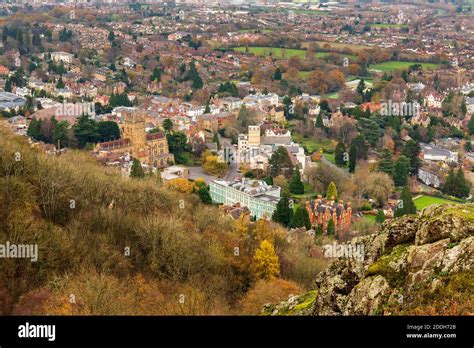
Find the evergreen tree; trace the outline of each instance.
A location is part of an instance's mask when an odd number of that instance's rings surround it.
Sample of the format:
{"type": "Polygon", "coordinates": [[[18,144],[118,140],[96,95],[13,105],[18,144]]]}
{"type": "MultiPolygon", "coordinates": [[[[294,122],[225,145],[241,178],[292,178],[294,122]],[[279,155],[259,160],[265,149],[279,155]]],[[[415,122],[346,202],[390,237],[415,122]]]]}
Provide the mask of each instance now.
{"type": "Polygon", "coordinates": [[[276,209],[273,214],[272,217],[272,221],[279,223],[286,227],[287,226],[288,226],[291,220],[293,213],[293,211],[291,207],[290,209],[289,199],[288,195],[284,192],[280,200],[277,205],[276,209]]]}
{"type": "Polygon", "coordinates": [[[36,140],[42,140],[41,130],[42,124],[42,120],[39,120],[34,117],[33,118],[30,123],[27,131],[27,135],[32,138],[36,140]]]}
{"type": "Polygon", "coordinates": [[[323,231],[323,226],[322,224],[318,224],[315,231],[315,237],[318,236],[319,236],[323,235],[324,229],[323,231]]]}
{"type": "Polygon", "coordinates": [[[471,116],[467,126],[471,135],[473,135],[474,133],[474,116],[471,116]]]}
{"type": "Polygon", "coordinates": [[[318,128],[323,129],[324,127],[323,120],[323,116],[322,118],[323,113],[321,109],[317,117],[315,126],[318,128]]]}
{"type": "Polygon", "coordinates": [[[33,45],[40,48],[42,47],[42,43],[40,34],[39,33],[35,33],[33,34],[32,43],[33,45]]]}
{"type": "Polygon", "coordinates": [[[77,138],[78,144],[80,148],[85,147],[87,143],[95,143],[99,141],[98,125],[96,121],[89,119],[89,116],[84,114],[79,117],[77,122],[73,128],[75,137],[77,138]]]}
{"type": "Polygon", "coordinates": [[[360,80],[356,89],[357,94],[360,96],[362,101],[365,101],[365,92],[364,92],[366,87],[364,79],[360,79],[360,80]]]}
{"type": "Polygon", "coordinates": [[[69,122],[65,121],[60,121],[62,122],[55,122],[54,127],[53,125],[52,143],[56,146],[58,146],[58,142],[60,147],[65,147],[69,146],[69,122]]]}
{"type": "Polygon", "coordinates": [[[302,181],[301,180],[300,172],[298,167],[297,166],[295,170],[291,179],[289,183],[289,189],[292,194],[304,194],[304,185],[302,181]]]}
{"type": "Polygon", "coordinates": [[[213,136],[213,142],[216,143],[217,147],[218,150],[222,149],[221,148],[219,137],[219,135],[216,131],[213,136]]]}
{"type": "Polygon", "coordinates": [[[119,106],[125,106],[129,107],[132,106],[132,103],[128,97],[128,94],[126,92],[120,93],[116,93],[118,94],[112,93],[109,100],[109,106],[113,108],[119,106]]]}
{"type": "Polygon", "coordinates": [[[173,128],[173,122],[168,118],[166,118],[163,122],[162,126],[166,133],[170,133],[173,128]]]}
{"type": "Polygon", "coordinates": [[[120,129],[117,123],[112,121],[103,121],[98,123],[98,129],[99,139],[98,141],[104,142],[113,140],[120,139],[120,129]]]}
{"type": "Polygon", "coordinates": [[[133,162],[131,169],[130,176],[132,178],[144,178],[145,176],[145,174],[141,164],[139,160],[138,159],[134,159],[133,162]]]}
{"type": "Polygon", "coordinates": [[[328,221],[327,228],[327,235],[330,236],[334,236],[335,234],[335,224],[333,219],[332,218],[328,221]]]}
{"type": "Polygon", "coordinates": [[[7,92],[12,92],[12,82],[10,78],[8,77],[6,80],[4,89],[6,93],[7,92]]]}
{"type": "Polygon", "coordinates": [[[284,116],[287,118],[285,119],[290,119],[294,118],[294,109],[292,99],[288,96],[284,96],[282,102],[284,106],[284,116]]]}
{"type": "Polygon", "coordinates": [[[280,145],[272,155],[269,161],[270,171],[271,177],[275,177],[279,175],[283,175],[287,178],[291,177],[293,170],[293,166],[288,154],[288,152],[286,148],[280,145]]]}
{"type": "Polygon", "coordinates": [[[274,80],[279,81],[283,80],[282,79],[282,73],[280,68],[277,68],[275,71],[274,76],[274,80]]]}
{"type": "Polygon", "coordinates": [[[408,140],[405,145],[402,151],[402,154],[406,156],[409,160],[410,162],[409,167],[409,171],[411,175],[417,175],[419,169],[421,165],[421,161],[419,157],[419,154],[421,150],[419,143],[414,141],[415,140],[408,140]]]}
{"type": "Polygon", "coordinates": [[[161,72],[160,68],[156,67],[155,67],[150,78],[152,80],[150,81],[160,82],[161,80],[161,72]]]}
{"type": "Polygon", "coordinates": [[[376,222],[380,224],[384,222],[385,220],[385,215],[383,210],[381,209],[379,210],[378,210],[375,220],[376,222]]]}
{"type": "Polygon", "coordinates": [[[460,110],[462,114],[462,115],[466,115],[467,111],[467,107],[465,99],[464,98],[461,104],[460,109],[460,110]]]}
{"type": "Polygon", "coordinates": [[[338,197],[337,188],[334,182],[331,182],[328,187],[327,191],[326,198],[330,200],[333,199],[334,199],[336,202],[338,197]]]}
{"type": "Polygon", "coordinates": [[[24,41],[23,40],[23,34],[21,29],[17,29],[16,34],[16,41],[17,41],[20,48],[23,48],[24,41]]]}
{"type": "Polygon", "coordinates": [[[459,168],[457,173],[456,176],[455,181],[456,185],[455,186],[454,195],[458,198],[465,198],[469,196],[470,192],[470,187],[468,183],[465,178],[462,168],[459,168]]]}
{"type": "Polygon", "coordinates": [[[393,175],[393,178],[395,186],[405,186],[407,183],[408,174],[409,166],[409,160],[406,156],[400,155],[397,160],[395,164],[393,175]]]}
{"type": "Polygon", "coordinates": [[[368,146],[366,142],[365,137],[361,134],[356,137],[352,141],[351,145],[355,146],[357,150],[357,159],[367,159],[368,150],[368,146]]]}
{"type": "Polygon", "coordinates": [[[357,161],[357,148],[355,145],[351,145],[349,153],[349,172],[354,174],[357,161]]]}
{"type": "Polygon", "coordinates": [[[111,30],[108,35],[108,39],[110,43],[113,43],[115,39],[115,34],[113,30],[111,30]]]}
{"type": "Polygon", "coordinates": [[[322,111],[327,114],[331,114],[331,110],[328,101],[324,99],[325,100],[321,100],[319,104],[322,111]]]}
{"type": "Polygon", "coordinates": [[[198,72],[194,61],[190,62],[189,78],[192,82],[192,88],[195,89],[201,89],[203,86],[203,81],[198,72]]]}
{"type": "Polygon", "coordinates": [[[401,73],[401,77],[406,81],[404,82],[408,82],[408,74],[406,70],[403,70],[402,75],[401,73]]]}
{"type": "Polygon", "coordinates": [[[393,155],[392,151],[386,148],[382,149],[382,154],[381,158],[378,163],[378,171],[383,172],[387,174],[392,177],[394,174],[394,170],[393,155]]]}
{"type": "Polygon", "coordinates": [[[395,217],[399,217],[405,215],[412,214],[416,214],[416,207],[413,201],[413,199],[412,195],[408,186],[405,186],[402,192],[400,197],[401,201],[395,212],[395,217]]]}
{"type": "Polygon", "coordinates": [[[263,178],[263,181],[268,185],[272,186],[273,184],[273,177],[271,176],[267,176],[263,178]]]}
{"type": "Polygon", "coordinates": [[[59,36],[58,38],[60,42],[66,42],[71,40],[73,35],[73,32],[64,28],[59,32],[59,36]]]}
{"type": "Polygon", "coordinates": [[[62,77],[61,75],[56,85],[56,88],[58,89],[62,89],[66,86],[65,85],[63,81],[62,77]]]}
{"type": "Polygon", "coordinates": [[[339,142],[336,147],[335,150],[335,164],[339,166],[345,166],[346,164],[346,157],[345,152],[346,154],[346,149],[345,145],[341,142],[339,142]]]}
{"type": "Polygon", "coordinates": [[[187,142],[187,135],[182,132],[175,132],[166,134],[169,148],[169,152],[173,154],[177,164],[187,164],[187,158],[183,157],[183,153],[185,150],[187,142]]]}
{"type": "Polygon", "coordinates": [[[451,169],[445,182],[443,188],[443,193],[449,195],[454,196],[455,191],[456,187],[456,178],[454,173],[454,169],[451,168],[451,169]]]}
{"type": "Polygon", "coordinates": [[[291,220],[290,225],[293,228],[297,228],[304,227],[308,230],[312,229],[311,228],[311,222],[309,216],[309,214],[305,206],[298,206],[295,211],[293,215],[291,220]]]}
{"type": "Polygon", "coordinates": [[[202,202],[208,204],[212,204],[212,199],[208,188],[206,187],[202,187],[197,191],[198,195],[202,202]]]}

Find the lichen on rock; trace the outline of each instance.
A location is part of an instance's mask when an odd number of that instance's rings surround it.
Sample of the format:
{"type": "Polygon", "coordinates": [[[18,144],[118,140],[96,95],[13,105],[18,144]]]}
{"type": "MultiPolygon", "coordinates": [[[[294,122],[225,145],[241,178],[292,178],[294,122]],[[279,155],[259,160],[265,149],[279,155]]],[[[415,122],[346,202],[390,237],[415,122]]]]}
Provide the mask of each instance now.
{"type": "Polygon", "coordinates": [[[438,310],[452,314],[474,313],[473,302],[471,290],[466,279],[472,279],[472,272],[474,268],[474,204],[457,205],[436,205],[426,208],[417,215],[412,215],[390,220],[383,224],[379,234],[355,238],[350,243],[364,243],[365,258],[361,260],[339,258],[315,278],[315,290],[302,295],[290,302],[286,301],[275,305],[265,305],[264,314],[271,315],[371,315],[399,313],[431,313],[438,310]],[[450,308],[443,307],[443,302],[449,303],[457,300],[450,308]],[[453,296],[451,288],[457,288],[459,293],[453,296]],[[465,293],[466,301],[462,301],[465,293]],[[442,296],[450,297],[443,300],[442,296]]]}

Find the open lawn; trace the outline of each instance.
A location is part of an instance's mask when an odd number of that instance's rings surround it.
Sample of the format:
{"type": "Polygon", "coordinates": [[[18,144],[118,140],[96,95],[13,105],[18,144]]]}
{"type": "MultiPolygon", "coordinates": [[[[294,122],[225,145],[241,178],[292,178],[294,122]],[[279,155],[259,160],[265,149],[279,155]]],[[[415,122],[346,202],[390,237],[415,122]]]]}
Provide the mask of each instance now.
{"type": "MultiPolygon", "coordinates": [[[[271,56],[277,59],[288,59],[294,56],[300,57],[300,58],[304,59],[306,55],[306,50],[300,49],[275,48],[275,47],[248,47],[248,52],[257,56],[271,56]]],[[[315,58],[319,58],[330,55],[329,53],[323,52],[319,52],[315,53],[315,58]]],[[[246,51],[246,47],[236,47],[234,51],[245,53],[246,51]]]]}
{"type": "Polygon", "coordinates": [[[326,15],[330,13],[329,11],[310,10],[303,9],[297,9],[292,11],[295,13],[300,14],[318,15],[326,15]]]}
{"type": "Polygon", "coordinates": [[[420,64],[421,65],[423,69],[435,69],[439,66],[437,64],[429,63],[408,62],[404,61],[387,61],[389,62],[385,62],[377,64],[370,65],[368,69],[373,70],[384,72],[391,72],[395,70],[402,69],[407,69],[412,65],[416,64],[420,64]]]}
{"type": "MultiPolygon", "coordinates": [[[[300,144],[306,148],[309,154],[313,153],[313,152],[322,148],[324,152],[333,152],[335,148],[330,139],[320,140],[319,140],[312,138],[304,138],[300,135],[299,134],[295,134],[294,133],[293,138],[295,142],[300,144]]],[[[329,157],[328,160],[330,160],[329,157]]]]}
{"type": "Polygon", "coordinates": [[[398,24],[384,24],[376,23],[378,24],[373,24],[369,25],[372,27],[379,28],[398,28],[396,29],[408,28],[408,25],[398,24]]]}
{"type": "Polygon", "coordinates": [[[442,198],[438,197],[428,196],[424,195],[416,198],[414,200],[415,205],[418,210],[421,210],[426,207],[430,206],[434,204],[442,204],[446,203],[451,204],[460,204],[460,202],[455,201],[442,198]]]}
{"type": "Polygon", "coordinates": [[[312,72],[313,71],[300,71],[299,73],[300,79],[305,80],[309,77],[312,72]]]}
{"type": "Polygon", "coordinates": [[[365,214],[364,215],[364,219],[366,219],[367,220],[375,223],[376,219],[376,216],[375,215],[365,214]]]}
{"type": "Polygon", "coordinates": [[[333,164],[335,164],[335,155],[333,154],[326,153],[322,155],[327,159],[327,160],[333,164]]]}
{"type": "Polygon", "coordinates": [[[322,99],[337,99],[339,98],[339,94],[336,92],[328,94],[322,96],[322,99]]]}
{"type": "Polygon", "coordinates": [[[292,194],[291,196],[296,199],[309,199],[317,194],[313,189],[308,183],[304,183],[304,194],[292,194]]]}

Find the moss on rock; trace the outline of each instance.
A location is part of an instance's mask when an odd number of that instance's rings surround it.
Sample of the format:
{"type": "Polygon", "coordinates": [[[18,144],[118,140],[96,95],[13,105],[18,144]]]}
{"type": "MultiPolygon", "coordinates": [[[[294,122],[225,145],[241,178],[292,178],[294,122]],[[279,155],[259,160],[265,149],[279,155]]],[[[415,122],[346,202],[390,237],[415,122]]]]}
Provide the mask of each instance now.
{"type": "Polygon", "coordinates": [[[407,245],[398,245],[393,248],[390,253],[382,256],[375,262],[368,267],[367,274],[368,276],[377,275],[382,275],[389,282],[392,287],[397,287],[404,283],[406,276],[406,270],[401,267],[402,259],[406,257],[407,253],[407,245]]]}

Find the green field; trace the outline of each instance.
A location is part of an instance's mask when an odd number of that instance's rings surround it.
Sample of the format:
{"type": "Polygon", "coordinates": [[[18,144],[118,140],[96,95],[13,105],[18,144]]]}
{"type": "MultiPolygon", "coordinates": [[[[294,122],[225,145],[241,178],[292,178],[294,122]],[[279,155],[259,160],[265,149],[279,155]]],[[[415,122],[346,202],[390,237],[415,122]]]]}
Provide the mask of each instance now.
{"type": "Polygon", "coordinates": [[[376,215],[364,214],[364,218],[367,220],[375,223],[376,221],[376,215]]]}
{"type": "Polygon", "coordinates": [[[372,27],[379,28],[398,28],[396,29],[408,28],[408,25],[398,24],[384,24],[376,23],[378,24],[373,24],[369,25],[372,27]]]}
{"type": "Polygon", "coordinates": [[[442,204],[446,203],[451,204],[460,204],[460,202],[455,201],[437,197],[429,196],[420,196],[414,199],[414,201],[415,205],[418,210],[422,210],[422,209],[432,205],[435,204],[442,204]]]}
{"type": "Polygon", "coordinates": [[[330,13],[331,12],[326,11],[312,10],[299,9],[293,10],[294,13],[301,14],[318,15],[326,15],[330,13]]]}
{"type": "Polygon", "coordinates": [[[327,160],[333,164],[335,164],[335,156],[334,154],[330,154],[326,153],[322,155],[327,159],[327,160]]]}
{"type": "Polygon", "coordinates": [[[311,197],[316,195],[318,193],[315,193],[313,189],[308,183],[304,183],[304,194],[294,194],[290,195],[294,198],[299,199],[310,199],[311,197]]]}
{"type": "MultiPolygon", "coordinates": [[[[305,59],[306,55],[306,50],[298,49],[275,48],[271,47],[248,47],[248,52],[257,56],[271,56],[277,59],[288,59],[294,56],[305,59]]],[[[326,52],[316,52],[315,55],[316,58],[319,58],[330,55],[326,52]]],[[[247,52],[245,47],[236,47],[235,51],[243,53],[247,52]]]]}
{"type": "Polygon", "coordinates": [[[335,93],[331,93],[329,94],[323,95],[323,99],[338,99],[339,97],[339,95],[336,91],[335,93]]]}
{"type": "Polygon", "coordinates": [[[309,77],[312,72],[313,71],[300,71],[299,73],[300,79],[305,80],[309,77]]]}
{"type": "Polygon", "coordinates": [[[435,69],[439,66],[437,64],[429,63],[408,62],[404,61],[405,62],[399,61],[387,61],[389,62],[385,62],[377,64],[370,65],[369,68],[371,70],[377,70],[383,72],[391,72],[395,70],[402,69],[407,69],[412,65],[417,64],[421,64],[422,68],[425,69],[435,69]]]}
{"type": "MultiPolygon", "coordinates": [[[[331,140],[327,139],[323,140],[319,140],[312,138],[304,138],[300,135],[299,134],[295,134],[294,133],[293,138],[295,142],[300,144],[306,148],[309,154],[313,153],[314,151],[319,149],[322,148],[324,152],[332,152],[334,151],[334,147],[331,140]]],[[[329,157],[328,160],[330,160],[329,157]]]]}

